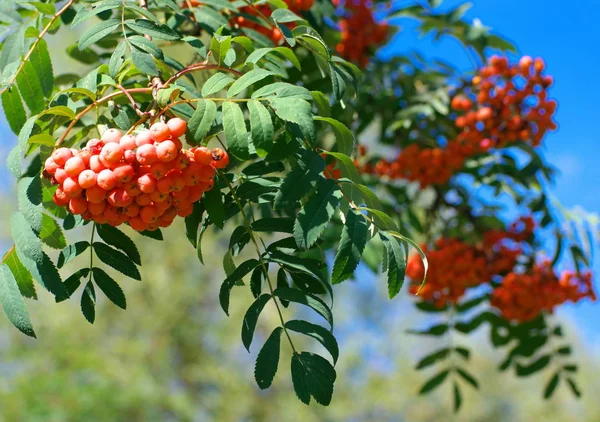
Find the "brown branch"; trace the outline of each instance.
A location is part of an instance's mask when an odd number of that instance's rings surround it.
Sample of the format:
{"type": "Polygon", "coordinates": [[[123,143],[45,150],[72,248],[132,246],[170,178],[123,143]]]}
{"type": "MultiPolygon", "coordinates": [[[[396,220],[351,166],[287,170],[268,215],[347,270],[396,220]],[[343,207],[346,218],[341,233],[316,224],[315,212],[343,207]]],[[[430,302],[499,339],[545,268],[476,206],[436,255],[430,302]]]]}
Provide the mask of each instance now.
{"type": "Polygon", "coordinates": [[[83,110],[75,116],[61,137],[60,137],[55,145],[55,149],[59,147],[64,141],[67,136],[78,121],[86,114],[98,105],[108,101],[113,98],[121,95],[125,95],[133,93],[140,93],[151,94],[153,89],[151,86],[146,88],[134,88],[126,90],[125,89],[125,93],[121,91],[116,91],[101,98],[93,102],[83,110]]]}
{"type": "Polygon", "coordinates": [[[126,95],[134,109],[135,109],[137,115],[141,117],[142,117],[151,113],[148,112],[144,112],[140,110],[135,101],[128,90],[123,87],[123,86],[119,84],[115,85],[122,91],[124,95],[126,95]]]}
{"type": "Polygon", "coordinates": [[[31,46],[29,50],[23,58],[22,61],[16,71],[13,75],[9,80],[6,86],[0,89],[0,94],[4,93],[15,81],[17,77],[22,70],[25,64],[30,57],[37,46],[52,26],[56,20],[73,4],[75,0],[69,0],[60,10],[56,12],[54,16],[50,19],[46,26],[44,27],[31,46]]]}

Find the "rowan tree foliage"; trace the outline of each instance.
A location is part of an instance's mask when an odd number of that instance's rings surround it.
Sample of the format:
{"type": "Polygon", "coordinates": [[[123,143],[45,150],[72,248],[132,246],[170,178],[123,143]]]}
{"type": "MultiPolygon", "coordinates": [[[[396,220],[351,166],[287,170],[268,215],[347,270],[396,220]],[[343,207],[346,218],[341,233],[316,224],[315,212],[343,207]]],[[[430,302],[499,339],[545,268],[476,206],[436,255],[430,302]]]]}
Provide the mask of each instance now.
{"type": "Polygon", "coordinates": [[[419,391],[424,394],[449,381],[456,409],[461,408],[463,387],[479,388],[476,376],[467,368],[472,351],[454,342],[452,332],[472,333],[482,325],[488,325],[491,343],[507,355],[500,368],[524,377],[551,366],[544,396],[549,398],[561,383],[579,396],[570,346],[562,341],[562,330],[549,315],[564,302],[595,297],[588,268],[594,236],[553,202],[550,189],[554,173],[539,151],[547,132],[554,130],[556,104],[548,92],[553,82],[541,58],[515,57],[516,48],[477,21],[470,23],[463,18],[467,5],[448,10],[434,0],[401,7],[376,2],[327,0],[205,0],[11,1],[2,3],[1,97],[4,114],[18,140],[6,163],[17,180],[18,211],[9,219],[14,245],[4,256],[0,269],[0,300],[9,319],[24,335],[36,336],[23,298],[36,299],[36,283],[55,295],[56,301],[79,300],[84,317],[93,324],[97,294],[125,310],[127,301],[119,284],[126,278],[140,279],[141,258],[135,242],[158,241],[176,218],[185,218],[186,235],[204,265],[202,249],[219,247],[202,241],[207,230],[224,230],[231,238],[222,251],[224,276],[218,300],[227,315],[231,294],[251,294],[255,299],[242,320],[241,340],[250,352],[259,315],[266,306],[275,306],[280,321],[264,344],[256,346],[255,381],[262,390],[271,386],[278,371],[281,347],[292,349],[290,368],[294,389],[301,402],[328,405],[333,396],[337,359],[344,359],[334,335],[333,286],[352,279],[361,262],[375,273],[385,273],[390,300],[400,292],[406,278],[420,310],[441,316],[439,323],[412,333],[440,337],[441,349],[417,362],[418,369],[437,365],[439,370],[419,391]],[[473,60],[473,70],[462,74],[451,64],[426,59],[415,53],[382,60],[373,55],[395,32],[387,20],[405,17],[417,20],[420,32],[458,39],[473,60]],[[59,31],[78,31],[79,43],[65,47],[67,55],[89,67],[85,73],[55,74],[46,37],[59,31]],[[321,345],[327,356],[297,349],[293,339],[305,335],[321,345]],[[290,319],[288,309],[303,306],[314,312],[315,320],[290,319]],[[80,266],[73,274],[61,274],[60,269],[71,260],[80,266]],[[512,211],[512,220],[500,211],[500,204],[512,211]],[[368,148],[356,141],[368,138],[368,148]]]}

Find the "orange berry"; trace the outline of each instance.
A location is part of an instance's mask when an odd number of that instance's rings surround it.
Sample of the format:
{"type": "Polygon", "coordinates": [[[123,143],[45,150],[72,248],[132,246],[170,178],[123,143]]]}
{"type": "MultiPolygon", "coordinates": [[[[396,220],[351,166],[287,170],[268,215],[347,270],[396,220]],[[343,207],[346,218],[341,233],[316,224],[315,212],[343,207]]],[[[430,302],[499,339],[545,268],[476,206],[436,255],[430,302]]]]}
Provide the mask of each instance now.
{"type": "Polygon", "coordinates": [[[175,117],[167,121],[167,125],[170,131],[171,136],[178,138],[183,135],[185,134],[187,128],[187,124],[183,119],[175,117]]]}
{"type": "Polygon", "coordinates": [[[97,177],[97,185],[103,189],[107,191],[111,190],[115,187],[117,183],[117,179],[115,175],[112,170],[106,169],[100,172],[97,177]]]}
{"type": "Polygon", "coordinates": [[[88,189],[94,186],[96,186],[97,175],[94,171],[90,170],[84,170],[79,174],[78,178],[78,182],[80,186],[84,189],[88,189]]]}

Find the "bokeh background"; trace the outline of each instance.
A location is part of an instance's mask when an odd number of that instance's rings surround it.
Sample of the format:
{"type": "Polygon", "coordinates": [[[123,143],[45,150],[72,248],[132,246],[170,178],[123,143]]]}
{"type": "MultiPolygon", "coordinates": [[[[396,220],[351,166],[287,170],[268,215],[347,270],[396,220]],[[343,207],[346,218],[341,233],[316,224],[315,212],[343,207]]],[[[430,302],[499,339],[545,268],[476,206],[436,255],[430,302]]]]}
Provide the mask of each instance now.
{"type": "MultiPolygon", "coordinates": [[[[503,357],[489,347],[485,327],[469,338],[456,335],[455,343],[470,344],[475,352],[470,366],[480,381],[481,391],[467,391],[460,415],[452,416],[450,384],[423,398],[417,395],[419,387],[432,373],[413,370],[418,358],[431,350],[445,346],[446,338],[428,339],[406,335],[406,330],[433,322],[413,311],[407,293],[389,302],[384,283],[367,271],[358,271],[356,280],[336,288],[336,330],[342,353],[337,365],[338,379],[331,407],[305,406],[295,398],[287,368],[280,370],[271,389],[261,392],[253,381],[253,362],[259,347],[275,324],[274,310],[268,309],[262,314],[251,355],[246,352],[240,342],[240,321],[252,298],[246,291],[234,290],[231,317],[224,315],[217,302],[218,289],[224,275],[220,262],[229,229],[203,237],[206,267],[200,264],[180,225],[165,232],[165,242],[140,241],[143,281],[124,280],[122,286],[129,300],[126,312],[100,298],[96,324],[90,326],[81,314],[77,300],[56,305],[53,298],[38,289],[39,302],[27,301],[39,339],[29,339],[19,333],[0,315],[0,421],[432,421],[600,421],[600,402],[595,398],[600,385],[600,304],[585,302],[576,306],[566,305],[557,312],[575,346],[575,358],[580,364],[579,380],[584,396],[578,401],[562,385],[550,401],[542,401],[542,390],[550,375],[542,373],[525,380],[495,370],[503,357]]],[[[545,140],[545,157],[561,171],[553,192],[568,209],[585,210],[594,217],[600,209],[600,133],[597,129],[600,92],[597,76],[600,65],[600,37],[595,25],[600,6],[596,0],[579,0],[567,3],[550,0],[476,0],[467,15],[511,39],[523,54],[543,57],[556,81],[551,93],[559,102],[557,117],[560,128],[545,140]]],[[[382,58],[416,49],[426,56],[441,58],[467,71],[472,65],[457,42],[418,37],[410,21],[400,20],[401,30],[379,53],[382,58]]],[[[4,164],[0,168],[0,250],[10,247],[7,219],[14,207],[14,184],[4,164]]],[[[0,122],[0,157],[3,162],[16,141],[3,118],[0,122]]],[[[49,43],[57,48],[75,40],[75,34],[58,34],[49,43]]],[[[58,72],[81,67],[66,57],[54,61],[58,72]]],[[[288,367],[289,357],[284,347],[279,366],[288,367]]],[[[70,239],[88,235],[85,229],[69,233],[70,239]]],[[[595,273],[600,275],[600,259],[594,258],[595,273]]],[[[451,7],[460,2],[445,0],[442,7],[451,7]]]]}

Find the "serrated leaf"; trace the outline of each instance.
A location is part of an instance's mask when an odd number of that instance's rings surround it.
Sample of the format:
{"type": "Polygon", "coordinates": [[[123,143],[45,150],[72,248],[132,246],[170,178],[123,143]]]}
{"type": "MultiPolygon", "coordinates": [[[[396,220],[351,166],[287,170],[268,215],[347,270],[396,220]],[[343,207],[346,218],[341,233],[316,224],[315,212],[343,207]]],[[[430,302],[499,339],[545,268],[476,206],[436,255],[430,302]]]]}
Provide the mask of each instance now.
{"type": "Polygon", "coordinates": [[[12,148],[7,157],[6,164],[8,169],[15,178],[17,179],[21,177],[22,156],[22,152],[20,147],[17,145],[13,148],[12,148]]]}
{"type": "Polygon", "coordinates": [[[25,123],[27,119],[25,110],[18,91],[16,87],[13,87],[4,91],[1,96],[4,114],[12,131],[16,134],[18,134],[25,123]]]}
{"type": "Polygon", "coordinates": [[[294,218],[281,217],[279,218],[265,218],[254,221],[251,225],[252,229],[257,232],[270,232],[293,233],[294,218]]]}
{"type": "Polygon", "coordinates": [[[335,338],[330,331],[321,326],[302,320],[293,320],[286,322],[285,327],[290,330],[306,335],[315,339],[323,345],[332,356],[334,363],[337,362],[339,355],[339,348],[335,338]]]}
{"type": "Polygon", "coordinates": [[[336,378],[336,374],[335,370],[327,360],[320,356],[309,352],[301,352],[300,354],[296,353],[292,356],[291,367],[292,380],[295,392],[300,400],[306,404],[310,403],[311,396],[320,404],[326,406],[330,404],[332,398],[334,385],[336,378]]]}
{"type": "Polygon", "coordinates": [[[155,23],[148,20],[142,19],[136,19],[135,21],[129,20],[125,21],[126,26],[138,33],[142,35],[148,35],[152,37],[168,41],[174,41],[179,39],[180,37],[178,33],[166,25],[162,24],[158,25],[155,23]]]}
{"type": "Polygon", "coordinates": [[[207,211],[209,217],[213,224],[220,228],[223,228],[224,221],[225,215],[225,211],[222,198],[222,193],[217,187],[213,187],[213,189],[205,192],[202,199],[202,203],[207,211]]]}
{"type": "Polygon", "coordinates": [[[124,62],[124,55],[126,51],[127,45],[126,40],[122,40],[117,46],[110,57],[108,71],[109,75],[114,78],[118,73],[120,69],[124,62]]]}
{"type": "Polygon", "coordinates": [[[342,193],[337,185],[333,180],[322,178],[318,180],[316,191],[309,199],[298,214],[294,227],[294,234],[298,247],[308,249],[318,240],[328,225],[339,205],[342,193]]]}
{"type": "Polygon", "coordinates": [[[137,48],[132,48],[131,52],[131,56],[133,63],[137,69],[144,73],[149,75],[156,76],[159,74],[156,64],[152,55],[144,51],[137,48]]]}
{"type": "Polygon", "coordinates": [[[247,103],[250,113],[250,120],[252,140],[255,148],[259,157],[264,157],[271,151],[274,140],[274,129],[270,114],[266,107],[260,102],[256,100],[251,100],[247,103]]]}
{"type": "Polygon", "coordinates": [[[297,124],[305,137],[309,140],[315,139],[315,131],[311,104],[305,100],[294,98],[276,98],[270,97],[269,100],[273,109],[278,117],[283,120],[297,124]]]}
{"type": "Polygon", "coordinates": [[[336,138],[337,143],[336,144],[338,152],[346,155],[347,156],[351,156],[354,151],[354,146],[355,142],[353,133],[342,123],[332,118],[316,116],[315,115],[314,120],[325,122],[329,124],[333,130],[336,138]]]}
{"type": "Polygon", "coordinates": [[[215,73],[203,84],[201,92],[202,97],[207,97],[220,91],[224,89],[235,81],[235,79],[228,75],[224,73],[215,73]]]}
{"type": "Polygon", "coordinates": [[[41,229],[39,232],[39,236],[44,243],[50,247],[56,249],[61,249],[66,247],[67,243],[65,237],[61,228],[59,224],[49,215],[44,213],[42,216],[41,229]]]}
{"type": "Polygon", "coordinates": [[[92,45],[98,41],[112,33],[116,29],[121,26],[121,21],[114,19],[109,19],[109,20],[101,22],[87,29],[81,36],[78,43],[79,48],[82,50],[92,45]]]}
{"type": "Polygon", "coordinates": [[[96,284],[102,291],[107,297],[110,300],[116,305],[123,309],[126,309],[126,299],[124,294],[122,290],[115,280],[106,273],[101,269],[96,267],[92,269],[92,271],[94,280],[96,284]]]}
{"type": "Polygon", "coordinates": [[[235,157],[241,160],[246,160],[250,157],[249,146],[249,138],[243,113],[241,107],[236,103],[228,101],[223,103],[222,110],[223,127],[227,142],[229,152],[235,157]]]}
{"type": "Polygon", "coordinates": [[[337,167],[341,172],[343,177],[347,178],[356,183],[360,182],[360,174],[351,158],[348,155],[341,153],[327,151],[323,151],[324,154],[334,157],[337,161],[337,167]]]}
{"type": "Polygon", "coordinates": [[[40,232],[42,225],[42,208],[40,204],[41,202],[41,186],[39,177],[35,178],[29,177],[23,177],[17,183],[17,200],[18,208],[29,224],[36,232],[40,232]]]}
{"type": "Polygon", "coordinates": [[[262,390],[270,387],[278,369],[278,365],[280,352],[280,343],[282,328],[277,326],[273,331],[263,346],[257,357],[254,374],[257,384],[262,390]]]}
{"type": "Polygon", "coordinates": [[[300,304],[302,304],[311,308],[325,319],[330,325],[333,330],[333,316],[330,309],[324,301],[313,295],[302,291],[298,289],[282,287],[283,288],[278,288],[274,291],[273,295],[281,299],[300,304]]]}
{"type": "Polygon", "coordinates": [[[201,99],[196,103],[196,108],[191,118],[188,123],[188,128],[192,135],[195,141],[200,142],[208,133],[214,121],[217,111],[217,106],[213,101],[201,99]]]}
{"type": "Polygon", "coordinates": [[[82,268],[74,273],[66,279],[65,278],[64,284],[66,292],[64,296],[56,296],[54,300],[58,303],[66,300],[70,298],[79,287],[81,284],[81,279],[87,277],[90,273],[90,268],[82,268]]]}
{"type": "Polygon", "coordinates": [[[106,1],[98,2],[92,6],[92,9],[88,9],[83,7],[79,10],[71,22],[71,26],[74,27],[94,16],[95,16],[105,11],[116,8],[122,6],[122,0],[104,0],[106,1]]]}
{"type": "Polygon", "coordinates": [[[334,262],[332,274],[332,284],[336,284],[341,282],[352,276],[361,259],[364,249],[369,238],[369,227],[363,216],[351,210],[346,214],[346,220],[334,262]]]}
{"type": "Polygon", "coordinates": [[[253,99],[258,99],[266,97],[288,98],[289,99],[294,98],[309,101],[313,100],[311,93],[308,89],[302,86],[295,85],[285,82],[276,82],[263,86],[254,92],[251,97],[253,99]]]}
{"type": "Polygon", "coordinates": [[[418,370],[425,368],[434,364],[439,361],[444,359],[448,357],[450,353],[450,348],[444,348],[428,355],[420,360],[415,368],[418,370]]]}
{"type": "Polygon", "coordinates": [[[18,256],[15,248],[12,248],[3,258],[2,260],[9,268],[14,276],[21,293],[25,297],[35,299],[37,299],[37,296],[31,273],[27,270],[21,262],[18,256]]]}
{"type": "Polygon", "coordinates": [[[0,302],[8,318],[15,327],[25,334],[32,337],[36,337],[25,303],[16,280],[8,265],[2,264],[0,267],[0,302]]]}
{"type": "Polygon", "coordinates": [[[421,388],[419,392],[419,396],[425,394],[433,390],[441,384],[447,377],[449,373],[449,370],[444,370],[433,377],[426,382],[421,388]]]}
{"type": "Polygon", "coordinates": [[[138,250],[135,244],[128,236],[118,229],[109,225],[104,224],[96,226],[97,233],[104,242],[117,248],[126,253],[131,260],[138,265],[141,265],[141,258],[138,250]]]}
{"type": "Polygon", "coordinates": [[[111,247],[106,244],[99,242],[94,242],[92,246],[96,254],[101,261],[112,268],[127,276],[137,280],[141,280],[141,276],[134,262],[126,255],[118,250],[111,247]]]}
{"type": "Polygon", "coordinates": [[[266,293],[259,296],[248,309],[243,319],[241,335],[242,341],[246,349],[250,352],[250,345],[251,345],[258,318],[260,314],[264,308],[271,298],[271,295],[266,293]]]}
{"type": "Polygon", "coordinates": [[[32,65],[33,69],[39,80],[44,95],[48,98],[52,93],[54,81],[53,70],[51,61],[46,41],[40,38],[29,59],[32,65]]]}
{"type": "Polygon", "coordinates": [[[231,290],[235,284],[259,265],[259,261],[255,259],[250,259],[245,261],[238,266],[223,282],[220,289],[219,296],[220,303],[222,308],[227,315],[229,315],[229,305],[231,290]]]}
{"type": "Polygon", "coordinates": [[[325,167],[325,163],[322,157],[312,151],[307,150],[303,150],[302,155],[297,166],[290,171],[285,178],[278,193],[275,198],[274,205],[276,211],[288,206],[292,206],[309,192],[320,178],[320,175],[325,167]]]}
{"type": "Polygon", "coordinates": [[[387,251],[388,257],[388,269],[387,273],[388,285],[388,291],[390,299],[396,296],[401,289],[404,282],[406,269],[406,262],[407,256],[399,240],[385,232],[381,231],[380,236],[387,251]]]}
{"type": "Polygon", "coordinates": [[[92,282],[88,282],[82,294],[80,304],[82,312],[84,316],[89,322],[93,324],[95,320],[95,306],[96,300],[95,291],[92,282]]]}
{"type": "Polygon", "coordinates": [[[67,246],[60,252],[57,263],[58,268],[61,268],[67,263],[87,250],[90,245],[89,241],[78,241],[77,243],[71,244],[67,246]]]}
{"type": "Polygon", "coordinates": [[[263,267],[259,266],[253,270],[250,281],[250,288],[253,295],[256,299],[260,296],[262,289],[263,282],[265,278],[263,267]]]}
{"type": "Polygon", "coordinates": [[[227,91],[227,98],[231,98],[236,96],[249,87],[253,84],[262,80],[269,76],[275,75],[274,72],[262,69],[254,69],[246,73],[236,80],[227,91]]]}
{"type": "Polygon", "coordinates": [[[299,70],[301,69],[300,63],[297,57],[291,49],[287,47],[269,47],[265,48],[259,48],[253,51],[247,58],[245,62],[245,66],[249,63],[254,64],[259,63],[257,62],[268,54],[272,53],[276,53],[280,54],[287,59],[299,70]]]}
{"type": "Polygon", "coordinates": [[[155,240],[162,241],[164,240],[161,229],[157,229],[155,230],[147,230],[140,232],[138,232],[139,234],[145,237],[151,238],[155,240]]]}

